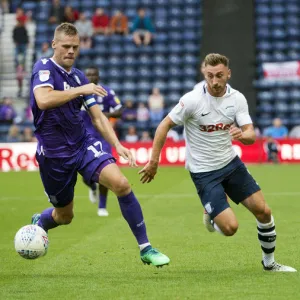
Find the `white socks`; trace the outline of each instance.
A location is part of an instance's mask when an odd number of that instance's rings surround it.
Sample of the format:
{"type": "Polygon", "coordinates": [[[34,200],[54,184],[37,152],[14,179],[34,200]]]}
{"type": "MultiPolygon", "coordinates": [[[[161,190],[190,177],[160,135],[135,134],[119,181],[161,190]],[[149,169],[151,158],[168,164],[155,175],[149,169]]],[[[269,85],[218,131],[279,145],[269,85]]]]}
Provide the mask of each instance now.
{"type": "Polygon", "coordinates": [[[268,223],[260,223],[257,219],[257,223],[258,237],[263,252],[262,254],[263,258],[263,262],[265,266],[270,266],[274,261],[274,254],[276,242],[276,234],[274,220],[273,216],[271,216],[271,221],[268,223]]]}

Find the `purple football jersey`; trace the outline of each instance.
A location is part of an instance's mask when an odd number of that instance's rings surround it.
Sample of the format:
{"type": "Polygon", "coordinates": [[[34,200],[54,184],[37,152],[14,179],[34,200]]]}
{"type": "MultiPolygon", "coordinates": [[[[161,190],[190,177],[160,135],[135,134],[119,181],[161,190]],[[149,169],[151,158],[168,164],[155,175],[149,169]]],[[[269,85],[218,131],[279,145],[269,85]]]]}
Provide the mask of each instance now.
{"type": "Polygon", "coordinates": [[[30,103],[34,118],[35,134],[38,140],[38,148],[43,152],[46,157],[69,157],[78,153],[84,142],[91,137],[87,131],[80,114],[82,104],[87,109],[97,103],[93,95],[83,96],[78,97],[68,102],[61,106],[55,108],[44,110],[40,110],[38,106],[33,92],[36,88],[46,86],[52,87],[55,90],[62,91],[89,83],[83,72],[75,68],[68,72],[60,66],[51,58],[38,60],[33,68],[31,79],[30,103]]]}
{"type": "MultiPolygon", "coordinates": [[[[112,112],[117,110],[121,108],[122,106],[121,102],[117,96],[116,96],[114,91],[108,87],[102,85],[102,86],[107,92],[107,96],[103,97],[98,96],[96,99],[97,103],[100,107],[103,113],[104,112],[112,112]]],[[[107,152],[111,152],[109,144],[106,148],[104,144],[108,144],[97,130],[96,130],[91,121],[91,119],[89,115],[86,111],[82,110],[81,113],[85,126],[87,129],[89,133],[90,133],[96,138],[102,141],[103,145],[103,149],[107,152]]]]}

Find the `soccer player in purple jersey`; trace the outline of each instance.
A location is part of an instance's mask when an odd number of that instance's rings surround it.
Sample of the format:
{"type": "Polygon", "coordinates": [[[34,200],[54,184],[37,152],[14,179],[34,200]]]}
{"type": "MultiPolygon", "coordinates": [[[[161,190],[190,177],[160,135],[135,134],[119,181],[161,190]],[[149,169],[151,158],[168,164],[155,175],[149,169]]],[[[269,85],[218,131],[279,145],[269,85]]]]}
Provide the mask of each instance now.
{"type": "Polygon", "coordinates": [[[137,165],[130,151],[121,145],[114,132],[108,120],[101,111],[93,95],[105,97],[108,93],[102,86],[89,83],[84,73],[73,67],[74,61],[78,55],[80,42],[78,32],[75,26],[69,23],[63,23],[56,27],[52,44],[54,54],[52,58],[38,60],[34,66],[31,79],[30,102],[34,117],[35,132],[38,142],[36,157],[40,168],[40,175],[46,192],[50,201],[54,207],[48,208],[40,214],[35,214],[32,218],[32,222],[47,231],[58,226],[71,223],[73,216],[73,206],[74,190],[78,171],[88,182],[97,182],[105,186],[115,193],[118,199],[121,211],[137,241],[140,249],[141,260],[145,263],[160,266],[168,264],[170,260],[167,256],[152,247],[147,236],[145,223],[140,205],[131,189],[130,185],[116,164],[111,154],[102,151],[102,144],[86,130],[80,112],[82,103],[89,112],[94,125],[101,134],[116,150],[119,155],[128,160],[131,166],[137,165]]]}
{"type": "MultiPolygon", "coordinates": [[[[114,118],[120,118],[122,113],[122,106],[121,102],[113,90],[108,87],[101,85],[107,91],[107,95],[103,97],[99,96],[96,97],[96,101],[103,113],[107,118],[113,117],[114,118]]],[[[81,113],[85,126],[90,133],[96,138],[101,141],[103,151],[111,154],[112,150],[111,146],[102,136],[96,129],[92,124],[90,116],[86,110],[82,110],[81,113]]],[[[99,184],[99,190],[98,213],[97,211],[98,216],[109,216],[108,212],[106,208],[108,189],[104,185],[99,184]]],[[[95,67],[88,67],[85,71],[85,75],[91,83],[98,85],[100,81],[99,70],[95,67]]],[[[92,184],[85,181],[85,182],[89,187],[89,198],[92,203],[97,203],[97,184],[93,182],[92,184]]]]}

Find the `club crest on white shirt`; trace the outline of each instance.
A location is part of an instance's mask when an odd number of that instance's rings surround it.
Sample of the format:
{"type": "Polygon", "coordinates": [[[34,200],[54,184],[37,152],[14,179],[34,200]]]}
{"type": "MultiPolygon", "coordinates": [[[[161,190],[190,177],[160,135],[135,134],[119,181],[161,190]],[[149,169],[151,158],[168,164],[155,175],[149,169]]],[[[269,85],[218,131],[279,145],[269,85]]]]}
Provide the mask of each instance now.
{"type": "Polygon", "coordinates": [[[50,71],[48,70],[40,70],[39,73],[39,78],[41,82],[45,82],[45,81],[49,80],[50,75],[50,71]]]}

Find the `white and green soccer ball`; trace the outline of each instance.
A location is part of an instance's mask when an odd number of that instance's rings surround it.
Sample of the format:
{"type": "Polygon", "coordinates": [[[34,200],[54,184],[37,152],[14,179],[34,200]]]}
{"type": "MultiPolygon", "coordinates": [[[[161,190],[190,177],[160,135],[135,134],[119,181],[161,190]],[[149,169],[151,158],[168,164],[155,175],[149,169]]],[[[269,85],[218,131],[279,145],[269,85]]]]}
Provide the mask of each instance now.
{"type": "Polygon", "coordinates": [[[36,225],[26,225],[19,229],[15,236],[14,241],[15,249],[19,254],[21,256],[26,259],[35,259],[42,256],[46,255],[48,247],[48,236],[46,232],[40,227],[36,225]]]}

